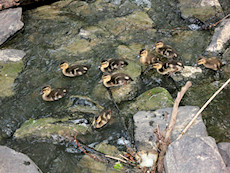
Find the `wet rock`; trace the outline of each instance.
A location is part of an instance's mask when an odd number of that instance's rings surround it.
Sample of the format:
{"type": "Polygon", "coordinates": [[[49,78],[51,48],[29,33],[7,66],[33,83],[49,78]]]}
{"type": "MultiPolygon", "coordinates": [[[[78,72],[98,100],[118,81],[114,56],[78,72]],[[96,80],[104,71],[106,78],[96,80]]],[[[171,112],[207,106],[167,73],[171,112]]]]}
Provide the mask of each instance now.
{"type": "Polygon", "coordinates": [[[180,7],[181,15],[184,19],[193,18],[197,18],[203,22],[206,22],[214,17],[221,17],[223,16],[223,12],[218,0],[179,0],[180,4],[180,7]]]}
{"type": "Polygon", "coordinates": [[[159,87],[148,90],[136,98],[134,102],[129,105],[129,107],[128,111],[132,111],[130,112],[135,113],[138,111],[143,111],[154,110],[166,107],[169,107],[173,105],[173,100],[170,94],[166,89],[159,87]]]}
{"type": "Polygon", "coordinates": [[[152,4],[151,1],[147,0],[146,0],[135,0],[134,2],[139,6],[145,7],[149,9],[149,7],[150,9],[152,4]]]}
{"type": "Polygon", "coordinates": [[[193,79],[197,77],[197,75],[202,73],[202,69],[200,67],[184,66],[184,69],[181,71],[177,73],[171,75],[171,77],[172,77],[174,81],[180,81],[184,79],[185,78],[193,78],[193,79]]]}
{"type": "MultiPolygon", "coordinates": [[[[138,112],[133,116],[135,125],[136,126],[135,133],[135,137],[136,143],[138,150],[147,149],[156,149],[155,146],[156,138],[153,132],[157,125],[159,126],[159,130],[164,133],[166,128],[169,124],[172,111],[172,108],[166,108],[162,109],[159,109],[153,112],[154,111],[140,111],[138,112]]],[[[175,126],[172,133],[171,140],[172,141],[173,141],[178,137],[180,133],[191,120],[194,116],[199,110],[199,108],[198,107],[190,106],[183,106],[179,107],[177,119],[175,126]]],[[[192,136],[196,137],[199,136],[206,137],[207,135],[206,128],[202,120],[201,116],[199,116],[192,126],[187,132],[184,136],[192,136]]]]}
{"type": "Polygon", "coordinates": [[[105,2],[109,2],[116,5],[120,5],[122,0],[105,0],[105,2]]]}
{"type": "Polygon", "coordinates": [[[76,95],[77,96],[71,96],[69,102],[67,106],[69,111],[74,112],[92,113],[96,114],[97,113],[103,109],[103,108],[100,104],[95,101],[94,101],[91,99],[89,97],[76,95]]]}
{"type": "Polygon", "coordinates": [[[226,142],[220,142],[222,143],[218,143],[217,145],[220,153],[224,161],[224,162],[230,171],[230,143],[226,142]]]}
{"type": "Polygon", "coordinates": [[[19,129],[17,129],[13,136],[17,139],[32,138],[36,138],[36,140],[47,140],[51,139],[51,141],[55,143],[58,142],[58,143],[62,142],[66,140],[72,139],[76,132],[81,134],[85,134],[88,130],[88,124],[87,120],[83,119],[75,119],[70,117],[66,117],[61,119],[49,118],[43,118],[35,120],[36,119],[30,119],[24,122],[19,129]]]}
{"type": "MultiPolygon", "coordinates": [[[[80,160],[80,162],[78,164],[78,169],[81,168],[82,172],[89,172],[96,173],[103,172],[114,173],[121,172],[114,169],[108,167],[107,163],[99,162],[86,155],[80,160]]],[[[95,147],[96,150],[101,152],[105,154],[107,154],[111,156],[118,157],[119,154],[121,154],[121,152],[113,146],[105,144],[106,143],[101,143],[95,147]]]]}
{"type": "Polygon", "coordinates": [[[3,62],[10,61],[14,62],[22,60],[22,58],[26,55],[24,51],[20,50],[12,49],[2,49],[4,50],[0,50],[0,61],[5,61],[3,62]]]}
{"type": "Polygon", "coordinates": [[[12,9],[11,9],[0,11],[0,34],[0,45],[6,41],[7,39],[13,35],[24,26],[24,25],[21,20],[22,10],[22,8],[14,8],[12,9]]]}
{"type": "Polygon", "coordinates": [[[221,157],[217,147],[215,141],[212,137],[198,137],[184,136],[179,140],[175,141],[169,145],[168,149],[166,153],[164,161],[165,171],[168,173],[179,173],[204,172],[215,173],[219,172],[223,173],[227,173],[227,170],[223,160],[221,157]]]}
{"type": "Polygon", "coordinates": [[[229,48],[224,52],[222,60],[223,59],[222,63],[225,65],[222,67],[222,68],[225,73],[229,78],[230,76],[230,48],[229,48]]]}
{"type": "Polygon", "coordinates": [[[207,46],[206,51],[214,52],[218,53],[216,52],[223,52],[223,48],[224,49],[226,45],[227,47],[228,42],[230,39],[230,34],[229,30],[230,26],[230,19],[227,19],[223,20],[220,24],[215,30],[214,34],[212,38],[212,40],[208,47],[207,46]]]}
{"type": "Polygon", "coordinates": [[[26,155],[22,153],[16,152],[16,151],[5,146],[0,146],[0,163],[1,167],[0,172],[3,173],[15,172],[20,173],[42,173],[42,172],[32,160],[26,155]]]}

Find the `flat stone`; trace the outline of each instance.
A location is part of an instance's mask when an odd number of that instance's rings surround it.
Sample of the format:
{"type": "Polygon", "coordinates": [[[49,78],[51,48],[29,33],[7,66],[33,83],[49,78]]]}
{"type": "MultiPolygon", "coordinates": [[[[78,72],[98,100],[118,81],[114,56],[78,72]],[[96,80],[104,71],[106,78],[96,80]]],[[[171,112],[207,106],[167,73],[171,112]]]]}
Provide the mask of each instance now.
{"type": "Polygon", "coordinates": [[[206,173],[204,172],[211,173],[227,173],[227,169],[223,160],[221,157],[214,139],[211,137],[198,137],[184,136],[179,140],[177,140],[170,144],[166,153],[164,161],[165,171],[167,173],[206,173]]]}
{"type": "Polygon", "coordinates": [[[0,146],[0,165],[1,165],[0,169],[0,173],[11,173],[9,172],[16,173],[42,173],[42,172],[32,160],[26,155],[18,152],[5,146],[0,146]]]}
{"type": "Polygon", "coordinates": [[[23,8],[13,8],[11,9],[0,11],[0,45],[5,42],[8,38],[14,34],[24,26],[23,22],[21,21],[22,9],[23,8]]]}
{"type": "Polygon", "coordinates": [[[226,142],[220,142],[222,143],[218,143],[217,145],[220,153],[226,165],[226,166],[230,168],[230,143],[226,142]]]}
{"type": "Polygon", "coordinates": [[[193,17],[197,18],[203,22],[205,22],[214,17],[218,16],[218,17],[223,15],[223,12],[218,0],[179,0],[180,4],[181,16],[185,19],[189,18],[193,18],[193,17]]]}
{"type": "Polygon", "coordinates": [[[22,59],[26,54],[25,52],[21,50],[11,49],[2,49],[4,50],[0,50],[0,61],[5,61],[3,62],[10,61],[14,62],[18,61],[22,60],[22,59]]]}
{"type": "Polygon", "coordinates": [[[224,50],[224,46],[227,44],[230,39],[230,19],[226,19],[224,20],[220,23],[220,24],[215,30],[214,34],[212,38],[212,40],[208,47],[207,46],[206,51],[215,52],[222,52],[224,50]]]}

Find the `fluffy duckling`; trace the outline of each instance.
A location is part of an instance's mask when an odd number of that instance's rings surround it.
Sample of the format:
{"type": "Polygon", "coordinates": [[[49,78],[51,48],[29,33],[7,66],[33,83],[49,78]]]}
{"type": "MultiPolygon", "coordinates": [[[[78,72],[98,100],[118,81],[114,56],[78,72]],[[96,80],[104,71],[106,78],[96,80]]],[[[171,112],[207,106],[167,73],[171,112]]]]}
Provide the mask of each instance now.
{"type": "Polygon", "coordinates": [[[159,59],[157,58],[152,54],[150,53],[145,49],[141,49],[139,54],[140,56],[140,62],[145,65],[150,65],[154,63],[159,59]]]}
{"type": "Polygon", "coordinates": [[[155,51],[159,54],[165,57],[173,59],[177,58],[178,56],[176,52],[172,47],[168,45],[163,45],[165,44],[161,41],[158,41],[155,46],[155,51]]]}
{"type": "Polygon", "coordinates": [[[164,63],[163,63],[159,61],[160,62],[158,62],[154,64],[153,63],[153,68],[156,68],[158,73],[163,75],[168,74],[174,73],[174,72],[183,70],[184,67],[182,63],[178,61],[171,61],[164,63]]]}
{"type": "Polygon", "coordinates": [[[88,70],[91,67],[87,65],[70,65],[66,62],[64,62],[60,64],[60,68],[62,71],[63,75],[67,76],[68,77],[73,77],[80,76],[86,74],[88,70]]]}
{"type": "Polygon", "coordinates": [[[111,72],[118,69],[122,68],[128,65],[128,62],[124,61],[126,60],[118,59],[107,59],[109,60],[105,60],[101,61],[100,70],[103,72],[111,72]]]}
{"type": "Polygon", "coordinates": [[[198,66],[199,65],[203,64],[205,67],[216,71],[220,69],[222,65],[221,61],[219,60],[215,57],[214,57],[207,59],[206,58],[202,56],[197,62],[198,66]]]}
{"type": "Polygon", "coordinates": [[[112,111],[110,108],[109,110],[105,110],[101,111],[98,115],[94,116],[94,119],[92,123],[92,127],[95,129],[98,129],[106,125],[109,121],[111,119],[112,111]]]}
{"type": "Polygon", "coordinates": [[[114,74],[106,74],[102,76],[102,81],[105,87],[110,88],[108,87],[120,86],[126,84],[127,84],[128,81],[133,81],[133,80],[129,75],[122,73],[116,73],[114,74]]]}
{"type": "Polygon", "coordinates": [[[44,88],[43,86],[42,93],[42,99],[45,101],[55,101],[61,99],[66,93],[66,89],[60,88],[54,89],[52,90],[50,86],[45,86],[44,88]]]}

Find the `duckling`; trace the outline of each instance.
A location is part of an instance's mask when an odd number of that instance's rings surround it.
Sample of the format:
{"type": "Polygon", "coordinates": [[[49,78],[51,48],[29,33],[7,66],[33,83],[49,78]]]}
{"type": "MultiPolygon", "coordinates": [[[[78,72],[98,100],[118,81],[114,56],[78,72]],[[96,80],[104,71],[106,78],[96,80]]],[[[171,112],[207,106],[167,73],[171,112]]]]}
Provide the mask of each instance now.
{"type": "Polygon", "coordinates": [[[109,121],[111,119],[112,111],[111,109],[107,109],[109,110],[104,110],[99,113],[98,115],[94,116],[94,119],[92,123],[92,127],[95,129],[96,127],[97,129],[102,127],[106,125],[109,121]]]}
{"type": "Polygon", "coordinates": [[[72,65],[68,66],[70,65],[66,62],[64,62],[60,64],[60,68],[62,71],[63,75],[69,77],[73,77],[80,76],[86,74],[88,70],[91,67],[88,65],[72,65]]]}
{"type": "Polygon", "coordinates": [[[165,44],[161,41],[158,41],[155,46],[155,51],[159,54],[167,58],[174,59],[178,57],[177,53],[176,52],[172,47],[168,45],[163,45],[165,44]]]}
{"type": "Polygon", "coordinates": [[[102,81],[104,85],[104,86],[108,88],[109,87],[120,86],[126,84],[127,84],[128,81],[133,81],[133,80],[129,75],[122,73],[117,73],[113,74],[106,74],[102,76],[102,81]]]}
{"type": "Polygon", "coordinates": [[[42,99],[45,101],[55,101],[61,99],[66,93],[66,89],[61,88],[53,89],[52,91],[51,86],[45,86],[44,88],[43,86],[42,93],[42,99]]]}
{"type": "Polygon", "coordinates": [[[197,62],[198,66],[199,65],[203,64],[205,67],[216,71],[220,69],[222,65],[222,62],[215,57],[214,57],[207,59],[205,57],[201,56],[201,57],[197,62]]]}
{"type": "Polygon", "coordinates": [[[150,65],[156,62],[157,60],[158,62],[158,58],[156,58],[153,54],[149,53],[146,49],[141,49],[139,54],[140,56],[140,62],[145,65],[150,65]]]}
{"type": "Polygon", "coordinates": [[[128,62],[124,61],[126,60],[118,59],[107,59],[109,60],[105,60],[101,61],[100,70],[103,72],[111,72],[118,69],[122,68],[128,65],[128,62]]]}
{"type": "Polygon", "coordinates": [[[158,73],[163,75],[168,74],[174,73],[174,72],[183,70],[184,67],[182,63],[178,61],[171,61],[164,63],[163,63],[159,61],[160,62],[158,62],[154,64],[153,63],[153,68],[156,68],[158,73]]]}

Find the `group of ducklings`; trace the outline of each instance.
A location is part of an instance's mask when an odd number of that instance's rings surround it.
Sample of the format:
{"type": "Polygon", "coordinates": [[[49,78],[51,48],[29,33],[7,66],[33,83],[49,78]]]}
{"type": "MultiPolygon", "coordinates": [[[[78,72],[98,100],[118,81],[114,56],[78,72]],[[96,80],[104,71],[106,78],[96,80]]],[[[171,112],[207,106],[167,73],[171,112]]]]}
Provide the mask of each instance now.
{"type": "MultiPolygon", "coordinates": [[[[145,65],[150,65],[157,70],[158,73],[163,75],[168,74],[174,73],[174,72],[183,70],[184,66],[183,65],[180,61],[176,60],[178,57],[178,55],[175,50],[171,46],[167,45],[166,45],[161,41],[160,41],[155,44],[155,51],[157,55],[151,53],[145,49],[142,49],[140,52],[140,62],[145,65]],[[168,59],[166,60],[162,59],[164,58],[168,59]]],[[[198,66],[202,64],[207,68],[214,70],[218,70],[220,69],[222,65],[221,61],[214,57],[207,59],[202,56],[197,62],[198,66]]]]}
{"type": "MultiPolygon", "coordinates": [[[[170,46],[164,44],[161,40],[155,44],[155,51],[157,55],[154,54],[145,49],[140,50],[139,56],[140,58],[140,62],[145,65],[151,66],[156,69],[158,73],[164,75],[173,73],[179,71],[183,70],[184,66],[180,61],[176,60],[179,57],[175,50],[170,46]]],[[[103,74],[102,77],[102,82],[106,88],[125,85],[129,81],[133,81],[133,79],[128,75],[124,73],[115,73],[113,72],[128,65],[128,62],[122,59],[109,59],[101,61],[100,69],[103,74]]],[[[71,77],[81,76],[86,74],[90,67],[90,65],[75,65],[77,64],[70,65],[66,62],[64,62],[59,65],[61,71],[64,76],[71,77]]],[[[42,90],[42,99],[46,101],[55,101],[61,99],[66,93],[66,89],[59,88],[53,89],[49,86],[45,86],[42,90]]],[[[113,111],[109,110],[104,110],[94,117],[93,124],[93,128],[100,128],[106,124],[107,124],[111,117],[113,111]]],[[[219,70],[223,64],[215,57],[213,57],[208,59],[201,57],[197,62],[198,66],[202,64],[207,68],[214,70],[219,70]]]]}

